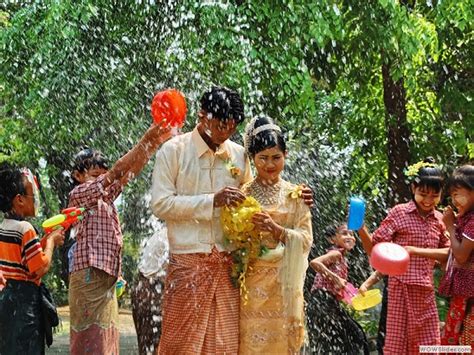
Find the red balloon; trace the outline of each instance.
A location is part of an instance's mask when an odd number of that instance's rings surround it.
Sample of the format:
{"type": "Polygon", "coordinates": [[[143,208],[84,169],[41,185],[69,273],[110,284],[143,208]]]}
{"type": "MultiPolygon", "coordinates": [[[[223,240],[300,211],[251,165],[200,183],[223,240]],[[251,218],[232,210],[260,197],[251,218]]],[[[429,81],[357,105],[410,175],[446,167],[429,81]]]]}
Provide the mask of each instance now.
{"type": "Polygon", "coordinates": [[[375,245],[372,250],[370,260],[372,267],[384,274],[391,276],[402,275],[408,270],[410,257],[407,251],[401,246],[395,243],[387,242],[383,242],[375,245]]]}
{"type": "Polygon", "coordinates": [[[151,112],[153,119],[156,124],[161,124],[163,127],[169,124],[174,127],[182,127],[184,123],[187,111],[186,102],[184,96],[180,91],[173,89],[169,89],[157,93],[152,100],[151,108],[151,112]]]}

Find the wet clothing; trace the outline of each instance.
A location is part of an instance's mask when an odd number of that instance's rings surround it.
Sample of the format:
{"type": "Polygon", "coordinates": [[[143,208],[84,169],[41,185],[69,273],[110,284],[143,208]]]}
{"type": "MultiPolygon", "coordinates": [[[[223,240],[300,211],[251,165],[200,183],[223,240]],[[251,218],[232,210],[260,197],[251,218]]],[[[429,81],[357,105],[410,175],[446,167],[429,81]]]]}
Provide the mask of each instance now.
{"type": "MultiPolygon", "coordinates": [[[[361,327],[340,304],[339,302],[343,297],[343,290],[338,290],[330,279],[319,273],[316,273],[311,292],[312,299],[310,303],[312,308],[310,322],[315,322],[309,325],[312,327],[310,343],[312,349],[316,353],[359,354],[361,350],[365,354],[369,354],[368,342],[365,334],[361,327]]],[[[326,265],[327,268],[338,276],[345,280],[348,278],[348,265],[345,257],[346,249],[333,247],[327,252],[337,250],[340,254],[340,259],[331,265],[326,265]]]]}
{"type": "Polygon", "coordinates": [[[35,275],[35,271],[45,266],[48,262],[47,257],[44,253],[41,244],[34,228],[29,222],[6,218],[0,225],[0,269],[5,279],[10,279],[34,282],[39,285],[41,280],[35,275]]]}
{"type": "Polygon", "coordinates": [[[161,334],[162,322],[162,300],[164,293],[165,280],[169,257],[169,250],[166,229],[163,225],[159,225],[155,233],[145,241],[142,245],[138,267],[138,279],[131,289],[131,298],[133,318],[136,330],[139,350],[139,355],[145,355],[156,352],[161,334]]]}
{"type": "Polygon", "coordinates": [[[220,145],[216,152],[212,151],[195,128],[192,132],[177,136],[164,143],[158,150],[153,175],[151,208],[155,216],[166,222],[170,254],[170,259],[163,303],[163,323],[159,350],[161,354],[237,353],[239,337],[239,290],[233,286],[230,277],[230,261],[227,256],[220,219],[220,208],[213,207],[215,193],[227,186],[239,187],[251,179],[250,162],[243,147],[229,140],[220,145]],[[239,174],[232,174],[229,166],[234,166],[239,174]],[[201,269],[196,269],[196,264],[201,265],[201,269]]]}
{"type": "Polygon", "coordinates": [[[250,162],[246,155],[243,147],[229,140],[220,145],[216,152],[210,150],[196,128],[191,132],[180,135],[165,142],[158,151],[153,176],[151,208],[156,217],[166,221],[170,252],[175,254],[208,253],[215,247],[220,251],[225,251],[228,247],[224,241],[222,227],[220,219],[220,208],[213,207],[215,193],[227,186],[239,187],[251,179],[250,162]],[[239,174],[233,175],[229,168],[231,164],[240,170],[239,174]]]}
{"type": "MultiPolygon", "coordinates": [[[[337,290],[334,284],[330,279],[325,277],[320,273],[316,273],[314,280],[313,285],[311,289],[312,292],[317,289],[323,289],[329,292],[335,296],[340,301],[343,297],[342,290],[337,290]]],[[[340,253],[340,257],[338,261],[330,265],[325,266],[332,272],[346,281],[348,278],[348,266],[347,261],[345,257],[345,252],[344,248],[337,248],[333,247],[335,248],[330,248],[327,252],[336,250],[340,253]]]]}
{"type": "Polygon", "coordinates": [[[261,233],[263,243],[267,242],[268,251],[250,264],[245,279],[245,285],[248,291],[248,298],[245,303],[241,298],[240,307],[240,354],[297,354],[303,345],[305,337],[303,285],[308,264],[308,255],[313,241],[311,217],[310,210],[299,197],[292,198],[291,194],[298,186],[283,180],[270,187],[262,187],[255,179],[253,181],[243,186],[242,191],[247,195],[253,196],[270,215],[275,222],[285,228],[284,235],[284,244],[280,242],[275,247],[274,237],[268,233],[261,233]]]}
{"type": "Polygon", "coordinates": [[[0,354],[5,355],[28,354],[44,354],[45,350],[44,329],[42,317],[41,302],[41,296],[39,290],[39,286],[32,282],[14,280],[10,279],[4,289],[0,294],[0,354]]]}
{"type": "Polygon", "coordinates": [[[83,207],[87,209],[83,219],[75,225],[76,240],[77,244],[74,251],[74,260],[72,272],[74,272],[92,267],[102,270],[109,274],[118,278],[121,273],[121,268],[122,234],[117,210],[114,204],[115,199],[119,196],[122,191],[122,186],[118,180],[104,189],[105,173],[92,181],[86,182],[77,186],[70,192],[69,199],[69,207],[83,207]]]}
{"type": "Polygon", "coordinates": [[[116,284],[117,278],[108,274],[102,270],[94,268],[88,268],[70,274],[69,294],[70,316],[70,354],[118,354],[119,349],[118,308],[116,293],[116,284]]]}
{"type": "Polygon", "coordinates": [[[466,315],[467,303],[468,299],[464,297],[460,296],[453,296],[450,301],[449,309],[446,315],[445,325],[441,333],[441,344],[446,345],[458,345],[462,334],[463,329],[463,325],[466,315]]]}
{"type": "Polygon", "coordinates": [[[385,345],[384,348],[384,354],[419,354],[419,345],[440,345],[440,335],[438,313],[434,292],[432,288],[416,285],[408,285],[390,277],[388,287],[388,302],[385,345]]]}
{"type": "Polygon", "coordinates": [[[139,355],[154,354],[158,346],[161,334],[162,322],[162,300],[164,293],[164,277],[146,277],[140,271],[137,282],[131,289],[131,298],[133,319],[137,335],[139,355]]]}
{"type": "Polygon", "coordinates": [[[27,221],[5,218],[0,225],[0,269],[6,281],[6,285],[0,292],[0,354],[44,354],[45,348],[45,339],[48,346],[52,344],[52,327],[59,325],[55,306],[50,294],[44,285],[40,286],[41,280],[34,272],[47,265],[48,259],[39,240],[35,230],[31,224],[27,221]]]}
{"type": "Polygon", "coordinates": [[[239,290],[233,285],[230,275],[231,256],[226,252],[218,252],[215,247],[210,254],[171,254],[163,300],[163,312],[162,333],[159,345],[158,353],[163,355],[172,354],[237,354],[239,342],[239,290]]]}
{"type": "Polygon", "coordinates": [[[121,271],[122,234],[117,211],[114,201],[122,191],[122,186],[118,180],[104,189],[105,173],[95,179],[76,186],[71,192],[69,198],[69,207],[83,207],[87,209],[83,219],[74,226],[76,243],[73,252],[73,265],[69,280],[70,329],[70,350],[72,355],[90,352],[104,354],[118,354],[119,344],[118,317],[118,305],[115,289],[116,283],[121,271]]]}
{"type": "MultiPolygon", "coordinates": [[[[442,214],[437,211],[433,211],[424,218],[418,212],[415,202],[411,201],[407,203],[396,205],[388,214],[379,227],[373,234],[373,245],[382,242],[393,242],[402,246],[413,246],[423,248],[446,248],[450,246],[449,238],[443,234],[446,230],[442,218],[442,214]]],[[[435,260],[414,256],[410,258],[409,268],[403,275],[392,276],[405,284],[425,286],[433,288],[433,271],[435,264],[435,260]]]]}
{"type": "MultiPolygon", "coordinates": [[[[473,333],[474,325],[473,321],[474,317],[472,307],[474,303],[474,252],[472,252],[467,262],[461,265],[455,259],[451,252],[448,262],[446,272],[439,286],[439,293],[447,296],[451,296],[449,312],[448,311],[442,336],[442,344],[451,345],[470,345],[474,349],[474,340],[473,333]]],[[[463,238],[474,240],[474,210],[457,219],[455,234],[457,240],[462,242],[463,238]]]]}
{"type": "MultiPolygon", "coordinates": [[[[439,291],[440,294],[448,296],[453,296],[474,297],[474,252],[472,252],[468,260],[465,264],[459,264],[451,253],[446,272],[443,279],[440,284],[439,291]]],[[[457,240],[461,243],[464,237],[470,240],[474,240],[474,211],[471,211],[457,220],[455,235],[457,240]]]]}
{"type": "MultiPolygon", "coordinates": [[[[418,345],[440,345],[439,327],[433,281],[433,269],[436,261],[430,259],[413,256],[410,259],[409,269],[403,275],[389,276],[388,289],[388,308],[384,354],[406,354],[417,353],[418,345]],[[421,323],[423,329],[419,328],[421,323]]],[[[434,210],[425,217],[419,215],[415,202],[411,201],[407,203],[396,205],[390,212],[373,235],[373,241],[374,245],[381,242],[393,242],[403,246],[413,246],[423,248],[445,248],[450,246],[449,238],[444,235],[446,229],[442,221],[442,214],[434,210]]]]}

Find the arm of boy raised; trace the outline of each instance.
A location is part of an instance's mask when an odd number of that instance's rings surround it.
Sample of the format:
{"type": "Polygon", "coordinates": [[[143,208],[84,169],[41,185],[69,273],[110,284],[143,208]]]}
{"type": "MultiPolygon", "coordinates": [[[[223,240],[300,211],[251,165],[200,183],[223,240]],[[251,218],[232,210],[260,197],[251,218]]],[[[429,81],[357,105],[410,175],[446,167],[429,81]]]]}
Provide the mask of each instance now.
{"type": "Polygon", "coordinates": [[[148,130],[144,134],[140,140],[132,149],[119,159],[107,173],[104,186],[105,187],[111,184],[116,180],[120,180],[121,184],[125,185],[140,172],[161,144],[171,137],[171,127],[168,126],[164,128],[158,125],[152,124],[148,130]]]}

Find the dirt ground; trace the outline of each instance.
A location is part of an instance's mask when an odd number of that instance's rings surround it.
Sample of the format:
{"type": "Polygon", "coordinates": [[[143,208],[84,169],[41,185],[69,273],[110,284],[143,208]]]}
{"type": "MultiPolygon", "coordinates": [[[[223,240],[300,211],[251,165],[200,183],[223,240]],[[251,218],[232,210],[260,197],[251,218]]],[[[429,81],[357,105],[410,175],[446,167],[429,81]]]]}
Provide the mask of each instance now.
{"type": "MultiPolygon", "coordinates": [[[[133,355],[138,354],[138,348],[136,334],[131,311],[126,309],[120,309],[119,314],[120,324],[119,322],[120,338],[120,353],[124,355],[133,355]]],[[[58,307],[58,313],[60,317],[60,324],[55,334],[53,334],[53,343],[51,347],[46,349],[46,355],[59,354],[69,354],[69,306],[58,307]]]]}

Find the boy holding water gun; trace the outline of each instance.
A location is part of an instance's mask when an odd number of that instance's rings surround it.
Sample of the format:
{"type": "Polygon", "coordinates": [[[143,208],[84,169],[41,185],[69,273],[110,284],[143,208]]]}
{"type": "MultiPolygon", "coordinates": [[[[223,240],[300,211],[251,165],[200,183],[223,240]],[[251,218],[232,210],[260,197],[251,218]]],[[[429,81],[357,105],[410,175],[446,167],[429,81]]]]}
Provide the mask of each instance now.
{"type": "Polygon", "coordinates": [[[37,216],[39,204],[39,196],[35,178],[29,169],[21,169],[7,163],[0,163],[0,211],[4,213],[4,218],[0,225],[0,284],[5,285],[0,294],[0,354],[40,354],[45,352],[45,339],[49,347],[52,342],[52,318],[57,316],[53,305],[49,304],[46,312],[44,299],[50,297],[49,292],[41,282],[41,278],[46,274],[51,266],[54,248],[62,244],[64,239],[63,230],[57,230],[45,236],[41,243],[33,226],[25,218],[37,216]]]}
{"type": "Polygon", "coordinates": [[[171,136],[170,129],[153,124],[146,132],[138,143],[109,169],[106,159],[100,152],[90,149],[83,149],[76,156],[72,175],[77,185],[71,192],[69,198],[69,207],[83,207],[87,210],[82,221],[75,226],[77,244],[73,254],[74,261],[69,283],[69,301],[71,318],[70,343],[71,355],[86,352],[106,354],[119,354],[118,305],[115,289],[117,280],[121,273],[122,234],[117,211],[114,202],[128,182],[139,173],[160,145],[171,136]]]}

